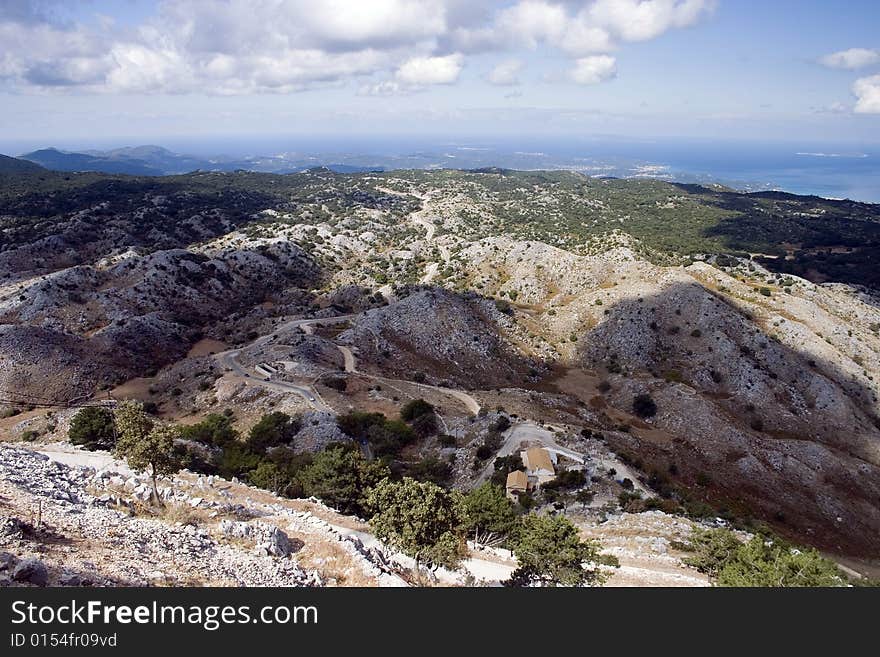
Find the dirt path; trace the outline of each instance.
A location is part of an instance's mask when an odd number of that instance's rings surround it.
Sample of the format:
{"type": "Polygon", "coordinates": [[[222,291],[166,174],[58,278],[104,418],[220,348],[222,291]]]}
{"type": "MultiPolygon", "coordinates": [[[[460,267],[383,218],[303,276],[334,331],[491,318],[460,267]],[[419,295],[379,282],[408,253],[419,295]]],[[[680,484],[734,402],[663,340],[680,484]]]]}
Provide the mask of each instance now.
{"type": "Polygon", "coordinates": [[[349,314],[328,318],[316,318],[298,319],[287,322],[276,328],[273,332],[260,337],[244,347],[225,351],[215,354],[215,358],[226,368],[230,370],[250,383],[273,390],[284,392],[291,392],[302,397],[316,410],[328,412],[333,412],[332,408],[323,400],[318,392],[310,385],[297,385],[285,382],[273,381],[253,374],[242,366],[237,359],[239,354],[246,349],[250,349],[264,345],[281,331],[299,328],[308,334],[312,334],[314,325],[339,323],[350,319],[354,316],[349,314]]]}

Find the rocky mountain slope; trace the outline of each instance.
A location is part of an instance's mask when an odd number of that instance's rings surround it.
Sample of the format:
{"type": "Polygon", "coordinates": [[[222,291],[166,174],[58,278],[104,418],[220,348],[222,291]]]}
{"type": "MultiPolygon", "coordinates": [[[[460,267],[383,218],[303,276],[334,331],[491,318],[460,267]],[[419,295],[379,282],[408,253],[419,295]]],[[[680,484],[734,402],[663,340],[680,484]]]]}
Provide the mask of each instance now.
{"type": "Polygon", "coordinates": [[[399,172],[345,175],[316,171],[298,175],[208,174],[145,179],[79,174],[16,178],[0,188],[0,397],[7,409],[26,412],[0,425],[10,439],[32,430],[56,436],[61,425],[25,408],[100,394],[108,388],[155,402],[167,417],[196,419],[207,412],[238,408],[243,422],[274,407],[340,413],[353,408],[392,413],[407,398],[429,395],[458,443],[451,454],[464,486],[478,441],[464,404],[426,383],[466,393],[480,409],[504,408],[532,421],[557,423],[563,436],[596,431],[655,490],[681,494],[737,516],[760,519],[786,535],[841,554],[874,559],[880,552],[880,304],[875,266],[880,248],[880,209],[872,205],[776,194],[752,194],[650,181],[596,180],[564,172],[399,172]],[[654,408],[634,404],[639,396],[649,396],[654,408]],[[345,317],[323,326],[314,319],[345,317]],[[277,373],[258,374],[262,363],[277,373]]]}

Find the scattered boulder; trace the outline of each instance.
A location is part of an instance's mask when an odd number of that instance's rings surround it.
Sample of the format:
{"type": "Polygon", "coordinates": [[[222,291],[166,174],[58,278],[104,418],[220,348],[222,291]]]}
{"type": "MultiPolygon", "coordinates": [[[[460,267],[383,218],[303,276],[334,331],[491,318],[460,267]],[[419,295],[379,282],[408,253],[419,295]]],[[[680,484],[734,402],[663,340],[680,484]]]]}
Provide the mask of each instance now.
{"type": "Polygon", "coordinates": [[[58,582],[59,586],[77,587],[90,586],[94,583],[90,578],[81,576],[80,574],[70,571],[65,570],[60,576],[58,582]]]}
{"type": "Polygon", "coordinates": [[[37,586],[45,586],[48,584],[49,576],[48,570],[42,562],[34,558],[27,558],[20,561],[15,567],[12,572],[12,579],[18,582],[31,584],[37,586]]]}
{"type": "Polygon", "coordinates": [[[14,568],[18,561],[16,556],[8,552],[0,552],[0,572],[10,571],[14,568]]]}
{"type": "Polygon", "coordinates": [[[251,523],[227,520],[223,520],[220,524],[220,529],[223,535],[230,538],[237,538],[252,541],[256,552],[261,555],[267,555],[281,558],[285,558],[302,549],[304,542],[294,539],[290,539],[285,532],[274,526],[263,522],[251,523]]]}

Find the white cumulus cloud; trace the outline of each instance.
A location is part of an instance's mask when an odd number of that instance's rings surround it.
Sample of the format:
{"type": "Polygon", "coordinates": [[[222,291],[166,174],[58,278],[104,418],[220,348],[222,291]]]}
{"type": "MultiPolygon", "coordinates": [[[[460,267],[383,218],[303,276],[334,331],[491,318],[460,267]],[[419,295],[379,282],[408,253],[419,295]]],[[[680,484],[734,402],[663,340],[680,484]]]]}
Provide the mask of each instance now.
{"type": "MultiPolygon", "coordinates": [[[[522,50],[545,48],[575,62],[575,78],[586,80],[613,76],[613,70],[603,71],[598,55],[612,53],[627,42],[651,39],[669,30],[694,24],[712,10],[713,0],[407,0],[158,0],[154,14],[133,25],[106,17],[87,23],[53,19],[53,9],[67,6],[66,0],[0,0],[0,88],[20,92],[58,90],[92,93],[219,94],[290,93],[320,86],[358,82],[362,93],[407,93],[434,85],[456,83],[468,54],[492,51],[522,57],[522,50]]],[[[519,68],[509,60],[485,76],[490,84],[515,85],[519,68]]],[[[113,14],[112,3],[103,11],[113,14]]]]}
{"type": "Polygon", "coordinates": [[[853,93],[858,98],[853,112],[867,114],[880,114],[880,74],[858,79],[853,86],[853,93]]]}
{"type": "Polygon", "coordinates": [[[837,52],[826,55],[820,59],[820,62],[827,67],[851,70],[863,68],[880,63],[880,51],[871,49],[861,48],[853,48],[846,50],[837,52]]]}
{"type": "Polygon", "coordinates": [[[570,72],[570,78],[575,82],[579,84],[588,85],[597,84],[606,80],[613,79],[616,75],[616,59],[608,55],[597,55],[581,58],[575,61],[575,66],[570,72]]]}
{"type": "Polygon", "coordinates": [[[598,0],[588,9],[588,15],[596,26],[607,29],[627,41],[642,41],[654,38],[673,28],[681,28],[693,25],[714,9],[715,4],[714,0],[598,0]]]}
{"type": "Polygon", "coordinates": [[[494,67],[488,74],[487,79],[491,84],[501,86],[513,86],[520,83],[519,74],[523,69],[524,65],[522,61],[513,59],[501,62],[494,67]]]}
{"type": "Polygon", "coordinates": [[[406,85],[415,86],[450,84],[457,80],[463,66],[463,56],[459,53],[454,53],[450,55],[433,57],[417,57],[409,59],[400,66],[395,73],[395,79],[406,85]]]}

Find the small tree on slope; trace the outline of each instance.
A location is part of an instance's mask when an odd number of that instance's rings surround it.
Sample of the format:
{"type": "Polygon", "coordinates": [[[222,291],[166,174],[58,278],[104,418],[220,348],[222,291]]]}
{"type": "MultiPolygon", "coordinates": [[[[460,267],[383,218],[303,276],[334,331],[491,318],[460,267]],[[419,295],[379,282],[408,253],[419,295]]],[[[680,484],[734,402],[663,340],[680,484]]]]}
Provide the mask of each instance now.
{"type": "Polygon", "coordinates": [[[170,425],[159,424],[147,415],[141,402],[125,401],[114,412],[118,437],[115,449],[115,455],[126,459],[129,465],[136,471],[149,471],[151,478],[153,499],[156,504],[161,505],[156,482],[158,476],[174,474],[180,470],[181,464],[174,452],[174,441],[178,436],[178,430],[170,425]]]}
{"type": "Polygon", "coordinates": [[[467,513],[460,493],[448,491],[430,482],[419,482],[408,477],[399,482],[384,479],[371,489],[367,497],[367,507],[373,514],[370,525],[377,537],[415,559],[417,571],[420,564],[456,568],[464,557],[466,545],[464,536],[467,513]]]}
{"type": "Polygon", "coordinates": [[[513,551],[520,567],[514,572],[509,583],[515,586],[539,585],[544,586],[576,586],[584,584],[601,584],[607,578],[600,565],[618,566],[616,558],[599,554],[599,545],[592,541],[581,541],[576,527],[566,517],[531,514],[523,517],[522,526],[514,543],[513,551]]]}

